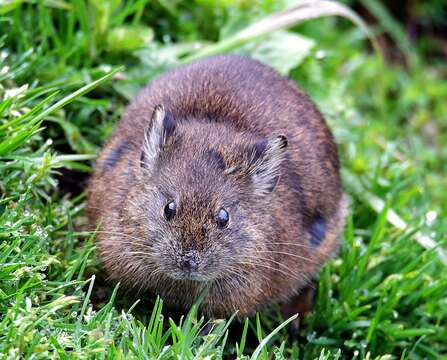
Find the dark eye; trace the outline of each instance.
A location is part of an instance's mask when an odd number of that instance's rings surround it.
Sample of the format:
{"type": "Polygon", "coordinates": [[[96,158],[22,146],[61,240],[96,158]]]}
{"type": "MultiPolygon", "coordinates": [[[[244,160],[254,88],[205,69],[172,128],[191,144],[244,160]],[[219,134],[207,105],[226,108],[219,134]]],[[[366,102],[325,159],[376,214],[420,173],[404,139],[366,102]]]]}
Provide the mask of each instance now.
{"type": "Polygon", "coordinates": [[[164,214],[167,220],[171,220],[176,214],[176,205],[174,201],[170,201],[164,208],[164,214]]]}
{"type": "Polygon", "coordinates": [[[218,212],[215,219],[218,226],[218,227],[223,228],[228,224],[229,219],[229,215],[227,211],[225,209],[221,208],[218,212]]]}

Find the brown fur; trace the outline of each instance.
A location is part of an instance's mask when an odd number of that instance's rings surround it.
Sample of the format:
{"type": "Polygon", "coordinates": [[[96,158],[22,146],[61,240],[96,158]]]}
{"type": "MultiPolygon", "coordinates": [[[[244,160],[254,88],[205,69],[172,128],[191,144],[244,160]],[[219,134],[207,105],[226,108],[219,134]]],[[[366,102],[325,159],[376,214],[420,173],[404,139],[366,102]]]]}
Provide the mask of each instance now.
{"type": "Polygon", "coordinates": [[[101,226],[96,239],[100,254],[111,277],[129,287],[159,293],[168,304],[189,308],[203,287],[210,283],[210,290],[203,303],[203,311],[214,316],[224,316],[238,310],[240,315],[250,315],[262,305],[287,301],[298,294],[336,250],[346,211],[345,201],[341,189],[337,148],[321,115],[305,94],[293,83],[257,61],[235,56],[225,55],[200,60],[168,72],[152,81],[132,102],[99,157],[93,178],[88,189],[88,214],[92,227],[101,226]],[[163,105],[176,127],[161,137],[164,143],[159,153],[151,143],[150,131],[155,131],[152,116],[155,106],[163,105]],[[193,251],[199,266],[194,278],[183,276],[177,266],[184,251],[193,251]],[[216,229],[214,215],[221,206],[230,213],[230,222],[225,229],[216,229]],[[168,222],[163,216],[164,205],[171,199],[177,202],[177,215],[168,222]],[[312,230],[324,235],[320,244],[312,242],[312,230]],[[326,231],[319,231],[318,222],[324,222],[326,231]]]}

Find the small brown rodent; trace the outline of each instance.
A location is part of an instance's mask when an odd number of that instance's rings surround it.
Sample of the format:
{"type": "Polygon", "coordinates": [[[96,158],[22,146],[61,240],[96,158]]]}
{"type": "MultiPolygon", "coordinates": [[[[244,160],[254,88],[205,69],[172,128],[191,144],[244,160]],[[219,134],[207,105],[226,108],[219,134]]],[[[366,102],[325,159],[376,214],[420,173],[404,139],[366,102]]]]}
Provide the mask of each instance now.
{"type": "Polygon", "coordinates": [[[337,149],[332,136],[321,115],[309,98],[291,81],[284,78],[272,69],[254,60],[232,55],[222,55],[199,60],[170,71],[153,80],[131,103],[100,155],[88,191],[88,216],[93,227],[101,226],[97,236],[98,249],[111,278],[129,287],[158,294],[169,304],[188,309],[207,284],[210,288],[201,309],[210,316],[225,316],[238,310],[240,315],[250,315],[262,305],[289,301],[303,289],[336,250],[346,211],[345,201],[341,189],[337,149]]]}

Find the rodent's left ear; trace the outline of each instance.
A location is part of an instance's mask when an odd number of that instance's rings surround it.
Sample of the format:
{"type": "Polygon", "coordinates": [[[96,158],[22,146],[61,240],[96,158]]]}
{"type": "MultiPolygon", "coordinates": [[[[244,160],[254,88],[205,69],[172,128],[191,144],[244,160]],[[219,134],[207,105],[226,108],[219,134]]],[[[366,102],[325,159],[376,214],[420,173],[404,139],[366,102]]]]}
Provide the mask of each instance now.
{"type": "Polygon", "coordinates": [[[169,110],[165,109],[163,105],[157,105],[154,109],[149,126],[145,133],[142,153],[141,156],[141,162],[142,166],[148,168],[156,159],[162,151],[168,140],[174,131],[175,125],[172,115],[169,110]]]}
{"type": "Polygon", "coordinates": [[[279,180],[280,174],[280,166],[284,158],[288,142],[286,137],[280,134],[279,136],[266,140],[261,141],[256,144],[253,151],[252,164],[250,171],[252,178],[254,188],[256,193],[263,195],[270,193],[274,190],[279,180]]]}

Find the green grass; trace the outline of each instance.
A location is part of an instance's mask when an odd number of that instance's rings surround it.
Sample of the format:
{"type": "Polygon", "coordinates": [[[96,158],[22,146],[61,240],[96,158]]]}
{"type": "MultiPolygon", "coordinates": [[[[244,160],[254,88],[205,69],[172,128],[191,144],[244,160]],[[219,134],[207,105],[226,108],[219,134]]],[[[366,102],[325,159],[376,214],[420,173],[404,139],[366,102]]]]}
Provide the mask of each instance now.
{"type": "MultiPolygon", "coordinates": [[[[264,0],[252,5],[228,0],[223,3],[215,1],[82,1],[44,0],[0,3],[0,359],[181,358],[311,359],[364,358],[447,358],[447,284],[445,256],[447,224],[447,178],[447,88],[445,60],[427,56],[427,50],[434,46],[429,40],[400,43],[405,29],[376,1],[367,2],[371,12],[384,15],[373,32],[387,31],[401,46],[408,65],[385,62],[372,51],[364,33],[346,20],[333,17],[309,21],[282,32],[232,47],[231,51],[250,55],[268,63],[290,76],[309,92],[327,118],[339,144],[346,192],[351,196],[351,210],[340,253],[320,274],[317,300],[313,311],[304,321],[298,334],[292,331],[274,309],[247,320],[217,319],[207,325],[194,308],[182,316],[164,311],[162,299],[140,299],[105,282],[103,269],[95,254],[94,235],[85,232],[83,187],[97,152],[119,118],[130,97],[152,77],[200,52],[207,44],[218,42],[213,51],[227,50],[228,38],[264,16],[281,9],[280,2],[264,0]],[[201,331],[206,325],[212,329],[206,336],[201,331]]],[[[432,1],[431,13],[438,14],[442,2],[432,1]]]]}

